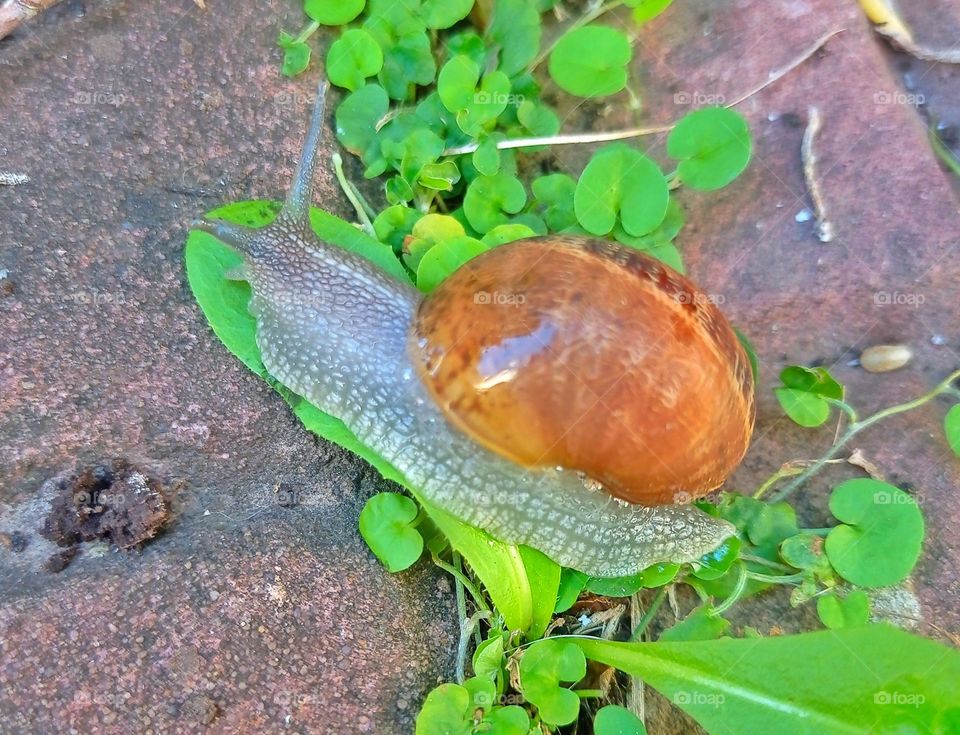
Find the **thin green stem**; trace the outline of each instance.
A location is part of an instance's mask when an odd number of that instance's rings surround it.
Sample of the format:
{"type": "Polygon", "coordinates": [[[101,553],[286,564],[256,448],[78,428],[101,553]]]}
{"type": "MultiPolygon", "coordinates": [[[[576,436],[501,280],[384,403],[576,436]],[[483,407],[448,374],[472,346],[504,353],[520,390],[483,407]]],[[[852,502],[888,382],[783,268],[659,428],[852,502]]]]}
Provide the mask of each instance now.
{"type": "Polygon", "coordinates": [[[458,647],[456,666],[455,673],[457,682],[462,684],[465,679],[466,657],[470,638],[473,632],[480,620],[489,618],[491,614],[489,610],[477,610],[470,618],[461,618],[461,632],[458,647]]]}
{"type": "Polygon", "coordinates": [[[580,699],[593,698],[601,698],[605,696],[604,690],[596,689],[583,689],[579,690],[572,690],[580,699]]]}
{"type": "Polygon", "coordinates": [[[666,598],[666,586],[662,586],[659,590],[657,594],[648,607],[629,639],[632,643],[641,640],[642,636],[656,615],[666,598]]]}
{"type": "Polygon", "coordinates": [[[755,581],[772,584],[792,584],[803,581],[805,573],[799,573],[791,575],[769,575],[747,571],[746,577],[755,581]]]}
{"type": "Polygon", "coordinates": [[[343,160],[339,153],[334,153],[332,157],[335,173],[341,188],[354,208],[359,219],[363,230],[368,234],[375,237],[375,231],[371,220],[367,210],[368,207],[359,192],[347,178],[343,170],[343,160]]]}
{"type": "Polygon", "coordinates": [[[789,571],[793,568],[758,556],[746,554],[742,554],[739,558],[743,561],[756,564],[780,571],[789,571]]]}
{"type": "Polygon", "coordinates": [[[741,563],[739,569],[739,575],[736,585],[730,595],[722,602],[711,609],[709,613],[710,617],[716,617],[721,615],[733,606],[740,598],[745,590],[749,578],[746,565],[741,563]]]}
{"type": "Polygon", "coordinates": [[[952,373],[931,391],[916,399],[889,407],[859,421],[850,424],[833,445],[824,455],[810,466],[794,480],[778,492],[773,498],[773,502],[783,500],[817,473],[840,452],[843,447],[862,431],[882,420],[918,408],[944,393],[951,393],[955,390],[952,383],[960,378],[960,369],[952,373]]]}
{"type": "Polygon", "coordinates": [[[767,491],[780,480],[786,477],[791,477],[802,473],[804,470],[794,464],[789,463],[783,465],[762,484],[753,495],[753,499],[760,500],[767,491]]]}
{"type": "Polygon", "coordinates": [[[527,68],[528,73],[532,73],[536,68],[548,58],[562,38],[567,34],[580,28],[592,22],[603,15],[623,5],[623,0],[612,0],[611,2],[605,3],[598,3],[575,21],[566,30],[535,58],[527,68]]]}
{"type": "Polygon", "coordinates": [[[432,560],[435,565],[454,576],[463,586],[465,590],[469,593],[479,608],[489,611],[489,607],[481,594],[473,583],[468,579],[464,573],[458,570],[435,555],[433,555],[432,560]]]}
{"type": "Polygon", "coordinates": [[[311,21],[297,37],[295,40],[296,43],[303,43],[315,33],[319,29],[320,25],[317,21],[311,21]]]}

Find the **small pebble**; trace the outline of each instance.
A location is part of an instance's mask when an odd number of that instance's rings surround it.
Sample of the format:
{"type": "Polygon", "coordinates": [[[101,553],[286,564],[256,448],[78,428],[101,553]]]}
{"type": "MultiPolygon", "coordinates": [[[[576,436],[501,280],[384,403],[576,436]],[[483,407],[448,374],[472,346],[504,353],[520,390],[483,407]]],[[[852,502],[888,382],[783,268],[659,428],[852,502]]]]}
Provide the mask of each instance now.
{"type": "Polygon", "coordinates": [[[799,223],[804,223],[809,221],[812,219],[812,215],[811,211],[807,209],[803,209],[795,215],[795,221],[799,223]]]}
{"type": "Polygon", "coordinates": [[[931,344],[937,346],[941,346],[946,345],[947,341],[943,335],[937,334],[931,337],[931,344]]]}
{"type": "Polygon", "coordinates": [[[881,373],[896,370],[906,365],[913,357],[912,351],[907,345],[877,345],[865,349],[860,356],[861,367],[871,373],[881,373]]]}

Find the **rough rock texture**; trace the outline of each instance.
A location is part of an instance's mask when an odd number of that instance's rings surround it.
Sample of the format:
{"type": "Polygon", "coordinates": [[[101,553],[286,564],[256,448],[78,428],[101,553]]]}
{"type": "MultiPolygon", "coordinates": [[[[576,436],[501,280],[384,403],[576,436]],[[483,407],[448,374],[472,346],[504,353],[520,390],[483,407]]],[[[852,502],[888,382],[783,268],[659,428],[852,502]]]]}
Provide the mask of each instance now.
{"type": "MultiPolygon", "coordinates": [[[[190,0],[156,3],[67,1],[0,44],[0,170],[27,173],[30,184],[0,188],[0,270],[9,270],[0,290],[0,562],[0,729],[6,732],[211,732],[407,732],[425,690],[450,671],[455,626],[450,594],[425,567],[398,577],[385,574],[355,533],[363,500],[383,483],[362,462],[304,433],[275,394],[220,347],[190,297],[181,262],[187,223],[197,213],[233,199],[275,196],[287,185],[317,71],[294,81],[279,79],[275,35],[301,23],[297,3],[278,0],[255,4],[208,0],[205,14],[190,0]],[[132,555],[89,544],[57,575],[43,569],[58,549],[40,536],[57,473],[120,456],[169,483],[185,483],[163,534],[132,555]]],[[[870,30],[853,0],[738,0],[717,5],[680,0],[641,32],[635,58],[646,123],[673,121],[697,102],[731,100],[755,87],[830,29],[847,28],[812,59],[741,105],[755,133],[756,157],[743,178],[719,194],[680,193],[690,222],[681,237],[690,273],[753,339],[763,362],[756,441],[733,486],[751,489],[785,460],[815,455],[832,432],[800,430],[784,419],[769,390],[783,364],[829,364],[865,412],[918,395],[960,365],[960,321],[957,200],[925,137],[924,120],[902,95],[919,91],[940,120],[960,124],[958,70],[894,55],[870,30]],[[799,147],[809,105],[818,105],[825,125],[818,140],[819,178],[838,240],[824,245],[794,215],[811,205],[800,168],[799,147]],[[910,344],[917,358],[901,372],[872,376],[848,364],[865,345],[892,341],[910,344]]],[[[930,539],[915,582],[926,633],[937,637],[960,630],[960,517],[955,500],[960,471],[940,432],[944,401],[871,430],[858,445],[893,481],[913,487],[927,514],[930,539]]],[[[918,37],[940,46],[957,39],[957,12],[943,0],[924,0],[908,14],[918,37]]],[[[566,129],[609,128],[631,122],[618,104],[589,104],[568,119],[566,129]]],[[[827,472],[803,494],[806,519],[820,526],[829,484],[849,471],[827,472]]],[[[785,604],[751,602],[747,608],[763,631],[798,617],[785,604]]],[[[318,202],[343,217],[350,212],[327,172],[319,183],[318,202]]],[[[651,733],[689,732],[651,700],[651,733]]],[[[588,148],[557,150],[558,165],[578,173],[588,148]]],[[[657,155],[663,139],[646,140],[657,155]]]]}

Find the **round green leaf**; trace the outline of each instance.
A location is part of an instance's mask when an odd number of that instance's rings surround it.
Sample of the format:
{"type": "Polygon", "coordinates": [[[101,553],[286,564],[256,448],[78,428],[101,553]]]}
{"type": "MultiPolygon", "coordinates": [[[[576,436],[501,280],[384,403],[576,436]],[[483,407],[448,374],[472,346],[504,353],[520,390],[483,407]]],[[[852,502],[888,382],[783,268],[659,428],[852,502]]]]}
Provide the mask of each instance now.
{"type": "Polygon", "coordinates": [[[679,161],[678,172],[680,179],[690,188],[705,191],[718,189],[728,184],[746,168],[751,156],[751,138],[746,121],[738,112],[722,107],[710,107],[689,112],[672,130],[666,143],[669,156],[679,161]]]}
{"type": "Polygon", "coordinates": [[[654,588],[664,586],[675,579],[679,571],[680,565],[675,563],[664,563],[666,562],[653,565],[643,570],[642,577],[643,587],[648,588],[654,588]]]}
{"type": "Polygon", "coordinates": [[[643,581],[642,572],[633,575],[611,578],[604,578],[592,577],[587,580],[586,589],[594,594],[612,597],[628,597],[643,587],[643,581]]]}
{"type": "Polygon", "coordinates": [[[338,139],[350,153],[362,154],[376,142],[376,124],[386,113],[389,107],[389,98],[383,88],[375,84],[369,84],[347,96],[338,107],[335,114],[336,134],[338,139]]]}
{"type": "Polygon", "coordinates": [[[313,20],[324,25],[334,26],[348,23],[356,18],[364,10],[365,0],[304,0],[304,12],[313,20]]]}
{"type": "Polygon", "coordinates": [[[522,210],[526,202],[526,193],[521,180],[502,171],[494,176],[479,176],[468,187],[464,200],[464,212],[471,227],[481,234],[485,234],[497,226],[508,223],[507,214],[516,214],[522,210]]]}
{"type": "Polygon", "coordinates": [[[472,157],[473,165],[480,174],[486,176],[491,176],[495,175],[499,172],[501,164],[501,156],[497,145],[502,136],[497,136],[491,135],[482,139],[472,157]]]}
{"type": "Polygon", "coordinates": [[[819,426],[826,422],[830,414],[830,405],[815,394],[788,388],[775,388],[774,392],[781,406],[787,415],[796,423],[807,428],[811,428],[819,426]]]}
{"type": "Polygon", "coordinates": [[[483,641],[476,649],[472,659],[474,672],[477,677],[494,678],[503,667],[504,642],[502,633],[497,629],[491,637],[483,641]]]}
{"type": "Polygon", "coordinates": [[[403,260],[412,271],[416,272],[423,257],[429,250],[439,243],[466,235],[465,229],[460,222],[451,216],[432,213],[421,217],[413,227],[410,238],[403,245],[403,260]]]}
{"type": "Polygon", "coordinates": [[[576,188],[576,182],[568,175],[559,173],[542,176],[534,180],[532,184],[532,190],[535,199],[533,209],[542,216],[550,230],[559,232],[576,225],[577,220],[573,205],[576,188]]]}
{"type": "Polygon", "coordinates": [[[523,71],[531,61],[535,59],[539,51],[542,28],[540,14],[535,5],[527,0],[498,0],[493,4],[493,12],[486,34],[488,44],[499,51],[499,69],[508,76],[513,77],[523,71]]]}
{"type": "Polygon", "coordinates": [[[668,7],[672,4],[673,0],[627,0],[627,5],[632,8],[635,21],[641,24],[659,15],[668,7]]]}
{"type": "Polygon", "coordinates": [[[392,99],[403,101],[412,96],[414,85],[427,85],[433,82],[436,74],[436,66],[429,37],[422,24],[408,23],[398,27],[389,24],[383,18],[378,18],[378,22],[369,22],[364,26],[376,40],[382,51],[384,60],[378,77],[382,85],[392,99]]]}
{"type": "Polygon", "coordinates": [[[921,511],[912,497],[898,488],[873,479],[859,478],[842,483],[832,493],[829,504],[831,512],[843,524],[833,528],[825,540],[825,550],[829,561],[839,575],[851,583],[864,587],[877,587],[898,584],[911,573],[920,555],[924,533],[924,523],[921,511]]]}
{"type": "Polygon", "coordinates": [[[420,14],[428,27],[434,29],[445,29],[454,25],[468,15],[474,3],[474,0],[424,0],[421,6],[420,14]]]}
{"type": "Polygon", "coordinates": [[[568,568],[562,568],[561,575],[554,612],[561,613],[566,611],[572,607],[585,587],[588,577],[584,574],[576,570],[568,568]]]}
{"type": "Polygon", "coordinates": [[[472,103],[480,77],[480,68],[471,58],[465,55],[459,55],[450,59],[440,70],[437,80],[437,90],[440,98],[447,110],[455,113],[467,107],[472,103]]]}
{"type": "Polygon", "coordinates": [[[595,97],[611,95],[624,89],[627,81],[627,67],[632,57],[630,42],[622,32],[606,26],[590,25],[566,33],[556,45],[549,58],[549,73],[558,86],[568,93],[583,97],[595,97]]]}
{"type": "Polygon", "coordinates": [[[514,223],[509,224],[499,225],[491,230],[482,237],[482,241],[491,248],[526,238],[535,236],[536,234],[531,228],[524,224],[514,223]]]}
{"type": "Polygon", "coordinates": [[[526,98],[517,109],[517,118],[531,136],[546,137],[556,135],[560,129],[560,120],[554,111],[548,106],[526,98]]]}
{"type": "Polygon", "coordinates": [[[960,456],[960,403],[950,409],[945,416],[944,427],[947,440],[950,447],[956,455],[960,456]]]}
{"type": "Polygon", "coordinates": [[[473,238],[463,236],[442,242],[431,248],[424,254],[417,269],[417,286],[421,291],[430,292],[446,278],[465,263],[488,249],[482,242],[473,238]]]}
{"type": "Polygon", "coordinates": [[[647,731],[642,721],[627,708],[617,705],[607,705],[600,709],[595,716],[594,725],[594,735],[647,735],[647,731]]]}
{"type": "Polygon", "coordinates": [[[370,548],[390,572],[399,572],[409,567],[417,561],[423,550],[424,541],[420,533],[411,525],[418,515],[418,508],[413,500],[397,493],[384,492],[373,496],[367,501],[360,514],[359,521],[360,533],[370,548]]]}
{"type": "Polygon", "coordinates": [[[713,615],[708,605],[703,605],[694,609],[686,618],[663,631],[658,640],[663,642],[674,641],[700,641],[713,640],[722,636],[729,628],[730,622],[718,615],[713,615]]]}
{"type": "Polygon", "coordinates": [[[551,725],[565,725],[574,721],[579,713],[580,701],[578,695],[560,684],[564,682],[577,682],[586,675],[586,661],[582,651],[577,645],[569,641],[548,638],[536,642],[530,646],[520,661],[520,685],[525,698],[537,707],[542,720],[551,725]]]}
{"type": "Polygon", "coordinates": [[[653,231],[664,219],[669,199],[669,192],[666,179],[653,161],[636,150],[621,144],[612,144],[599,149],[585,168],[577,184],[574,200],[574,207],[578,221],[589,232],[596,235],[605,235],[611,232],[619,219],[625,231],[631,235],[638,236],[653,231]]]}
{"type": "Polygon", "coordinates": [[[379,213],[373,223],[376,236],[382,242],[391,246],[394,252],[400,254],[404,240],[412,231],[415,225],[424,215],[417,210],[400,205],[396,205],[387,208],[379,213]]]}
{"type": "Polygon", "coordinates": [[[709,580],[716,579],[725,574],[738,557],[741,545],[740,539],[735,535],[728,538],[718,547],[713,551],[702,556],[694,565],[693,575],[701,579],[709,580]]]}
{"type": "Polygon", "coordinates": [[[350,90],[355,91],[362,87],[365,79],[377,74],[383,66],[383,54],[375,39],[364,29],[351,29],[344,32],[340,38],[331,45],[327,55],[326,72],[331,83],[350,90]]]}
{"type": "Polygon", "coordinates": [[[466,714],[470,707],[470,694],[464,687],[454,684],[444,684],[430,691],[416,719],[415,735],[469,735],[473,731],[472,723],[467,720],[466,714]]]}
{"type": "Polygon", "coordinates": [[[311,56],[311,48],[304,42],[298,41],[293,37],[287,33],[281,32],[278,39],[278,44],[284,51],[284,55],[281,72],[284,76],[293,77],[305,70],[309,64],[311,56]]]}
{"type": "Polygon", "coordinates": [[[870,614],[870,601],[868,595],[862,590],[853,590],[844,599],[832,594],[819,597],[817,601],[817,612],[820,619],[827,628],[834,629],[863,625],[869,622],[870,614]]]}

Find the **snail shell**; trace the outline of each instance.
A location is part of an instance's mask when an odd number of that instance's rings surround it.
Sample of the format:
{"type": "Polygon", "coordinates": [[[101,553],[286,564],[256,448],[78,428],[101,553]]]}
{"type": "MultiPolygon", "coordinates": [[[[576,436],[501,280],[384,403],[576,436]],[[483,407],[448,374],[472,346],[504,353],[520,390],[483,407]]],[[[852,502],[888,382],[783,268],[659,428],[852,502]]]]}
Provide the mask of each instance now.
{"type": "Polygon", "coordinates": [[[621,499],[646,505],[671,503],[702,496],[719,486],[740,462],[748,446],[754,418],[754,386],[748,359],[736,335],[715,304],[689,280],[647,254],[603,240],[564,236],[548,236],[518,241],[484,253],[451,275],[419,307],[411,347],[422,379],[448,418],[486,447],[524,466],[559,466],[583,472],[621,499]]]}

